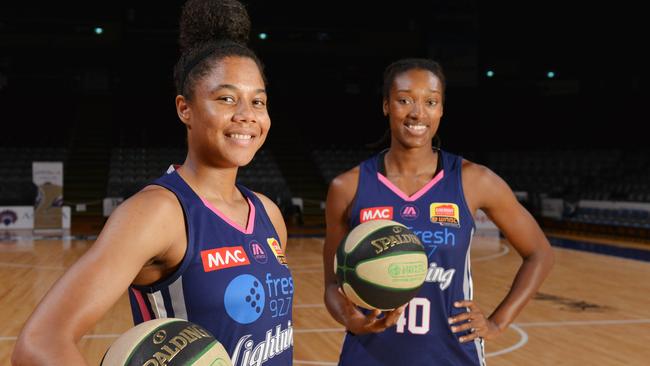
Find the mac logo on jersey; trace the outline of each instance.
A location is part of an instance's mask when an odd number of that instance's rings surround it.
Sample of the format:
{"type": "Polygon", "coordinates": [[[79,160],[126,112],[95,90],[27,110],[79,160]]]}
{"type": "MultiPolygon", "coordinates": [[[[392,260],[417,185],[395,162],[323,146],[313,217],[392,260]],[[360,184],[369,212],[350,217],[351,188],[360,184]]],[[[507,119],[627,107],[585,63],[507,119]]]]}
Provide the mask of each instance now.
{"type": "Polygon", "coordinates": [[[373,220],[393,220],[393,207],[387,206],[383,207],[377,207],[365,208],[360,211],[360,222],[362,223],[373,220]]]}
{"type": "Polygon", "coordinates": [[[417,219],[419,216],[419,209],[416,205],[412,204],[405,204],[400,210],[400,215],[404,220],[411,221],[417,219]]]}
{"type": "Polygon", "coordinates": [[[249,265],[250,263],[245,251],[242,246],[238,246],[234,247],[224,247],[201,251],[201,255],[204,271],[207,272],[214,271],[237,266],[249,265]]]}
{"type": "Polygon", "coordinates": [[[453,203],[432,203],[430,206],[430,219],[432,223],[436,223],[442,226],[447,226],[460,227],[459,214],[459,209],[457,204],[453,203]]]}
{"type": "Polygon", "coordinates": [[[241,324],[249,324],[257,320],[263,314],[266,298],[266,294],[262,282],[252,275],[248,274],[243,274],[234,278],[228,285],[224,294],[224,304],[227,313],[232,319],[241,324]]]}

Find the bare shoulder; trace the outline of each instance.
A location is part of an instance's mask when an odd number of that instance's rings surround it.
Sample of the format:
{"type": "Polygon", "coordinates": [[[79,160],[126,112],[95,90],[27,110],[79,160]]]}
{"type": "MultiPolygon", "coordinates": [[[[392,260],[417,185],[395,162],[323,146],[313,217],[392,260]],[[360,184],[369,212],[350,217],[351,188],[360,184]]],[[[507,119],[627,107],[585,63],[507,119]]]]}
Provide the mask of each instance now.
{"type": "Polygon", "coordinates": [[[135,220],[158,220],[166,218],[173,220],[183,216],[182,209],[178,200],[172,192],[162,187],[152,185],[146,187],[121,204],[111,217],[115,215],[121,216],[126,215],[135,220]]]}
{"type": "Polygon", "coordinates": [[[462,166],[462,174],[463,184],[469,184],[474,185],[481,187],[486,184],[505,183],[502,178],[497,175],[497,174],[487,167],[483,165],[463,159],[462,166]]]}
{"type": "Polygon", "coordinates": [[[462,163],[462,180],[463,190],[468,204],[471,210],[485,207],[490,200],[500,198],[504,196],[512,195],[510,188],[504,180],[489,168],[483,165],[469,161],[464,159],[462,163]]]}
{"type": "Polygon", "coordinates": [[[269,216],[274,216],[279,215],[281,218],[281,212],[279,208],[274,201],[269,198],[263,194],[258,192],[254,192],[255,195],[259,198],[263,205],[266,211],[269,216]]]}
{"type": "Polygon", "coordinates": [[[355,197],[358,186],[359,174],[359,165],[341,174],[332,180],[329,186],[326,201],[326,209],[325,211],[328,230],[336,225],[344,225],[350,213],[351,207],[355,197]]]}
{"type": "Polygon", "coordinates": [[[176,196],[167,189],[157,186],[148,186],[128,199],[117,207],[110,217],[99,236],[97,244],[114,246],[137,242],[142,246],[149,246],[149,250],[157,254],[163,254],[171,245],[182,243],[185,237],[185,224],[183,210],[176,196]]]}
{"type": "Polygon", "coordinates": [[[344,199],[349,198],[350,202],[354,196],[358,187],[359,172],[360,170],[359,166],[355,166],[355,167],[339,175],[333,179],[329,186],[328,197],[335,196],[339,199],[344,199]]]}

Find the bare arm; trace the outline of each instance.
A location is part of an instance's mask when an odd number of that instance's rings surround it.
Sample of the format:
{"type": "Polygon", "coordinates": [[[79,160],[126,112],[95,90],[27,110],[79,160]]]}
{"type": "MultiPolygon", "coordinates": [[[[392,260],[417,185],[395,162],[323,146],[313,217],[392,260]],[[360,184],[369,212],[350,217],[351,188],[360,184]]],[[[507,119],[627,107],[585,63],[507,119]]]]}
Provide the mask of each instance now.
{"type": "Polygon", "coordinates": [[[166,254],[172,252],[174,243],[181,234],[184,241],[184,229],[181,209],[173,194],[160,188],[144,190],[122,204],[109,219],[97,240],[92,246],[53,286],[42,300],[26,323],[17,341],[12,358],[13,365],[86,365],[76,343],[111,307],[140,273],[145,265],[158,258],[164,259],[166,254]]]}
{"type": "Polygon", "coordinates": [[[334,269],[334,257],[339,245],[350,229],[348,225],[348,220],[349,210],[353,200],[358,183],[358,169],[345,173],[335,178],[330,184],[326,200],[326,233],[323,251],[324,278],[325,294],[325,303],[329,312],[334,318],[338,322],[345,325],[344,315],[351,310],[347,308],[344,296],[339,291],[339,287],[334,269]]]}
{"type": "MultiPolygon", "coordinates": [[[[497,175],[485,167],[465,161],[463,169],[463,184],[468,204],[473,211],[477,208],[481,208],[500,229],[511,244],[524,260],[516,275],[509,292],[489,317],[492,326],[498,327],[498,334],[507,328],[514,320],[538,289],[549,273],[554,261],[554,256],[550,244],[534,219],[524,207],[520,204],[507,184],[497,175]]],[[[480,335],[488,339],[492,334],[488,333],[480,335]]],[[[461,306],[467,306],[464,302],[461,306]]]]}
{"type": "Polygon", "coordinates": [[[327,309],[334,319],[355,334],[363,334],[373,332],[380,332],[391,326],[395,325],[404,310],[404,306],[387,313],[382,319],[376,319],[381,312],[377,310],[364,315],[353,303],[344,296],[339,287],[334,269],[334,256],[340,243],[350,230],[348,223],[349,212],[357,189],[359,169],[355,168],[335,178],[330,185],[326,202],[326,234],[323,252],[324,274],[324,285],[325,289],[324,298],[327,309]]]}

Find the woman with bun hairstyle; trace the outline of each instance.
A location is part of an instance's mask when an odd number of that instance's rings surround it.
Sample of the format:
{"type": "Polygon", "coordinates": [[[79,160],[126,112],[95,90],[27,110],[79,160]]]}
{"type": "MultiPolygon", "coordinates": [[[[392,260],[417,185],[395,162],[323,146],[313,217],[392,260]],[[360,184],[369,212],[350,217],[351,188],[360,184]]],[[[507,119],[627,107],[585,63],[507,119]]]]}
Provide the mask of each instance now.
{"type": "Polygon", "coordinates": [[[250,29],[248,14],[242,4],[235,0],[189,0],[183,7],[180,24],[181,55],[173,73],[178,94],[175,99],[177,114],[187,130],[188,151],[185,161],[124,202],[110,217],[95,243],[53,286],[27,321],[17,341],[12,360],[15,365],[86,365],[76,344],[101,318],[127,289],[129,294],[135,324],[155,318],[173,317],[186,319],[207,329],[224,345],[235,365],[288,365],[292,363],[293,342],[292,313],[293,281],[282,250],[286,242],[286,228],[279,210],[271,200],[236,183],[238,168],[249,163],[265,141],[270,127],[263,69],[260,61],[246,45],[250,29]]]}

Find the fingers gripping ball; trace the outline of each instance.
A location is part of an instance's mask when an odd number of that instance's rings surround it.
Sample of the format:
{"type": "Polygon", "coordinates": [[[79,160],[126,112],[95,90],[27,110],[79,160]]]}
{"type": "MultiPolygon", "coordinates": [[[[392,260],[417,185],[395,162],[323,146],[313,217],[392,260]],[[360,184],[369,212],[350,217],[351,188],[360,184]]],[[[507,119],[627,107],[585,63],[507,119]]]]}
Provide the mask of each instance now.
{"type": "Polygon", "coordinates": [[[100,366],[160,366],[191,365],[232,366],[232,362],[223,346],[206,330],[200,326],[182,319],[172,318],[164,318],[144,322],[130,329],[119,337],[110,347],[104,356],[100,366]]]}
{"type": "Polygon", "coordinates": [[[338,248],[335,257],[335,270],[340,286],[347,297],[357,305],[368,309],[391,310],[408,302],[415,296],[423,284],[426,276],[428,261],[424,248],[417,236],[404,225],[390,220],[376,220],[363,223],[354,228],[344,239],[338,248]]]}

